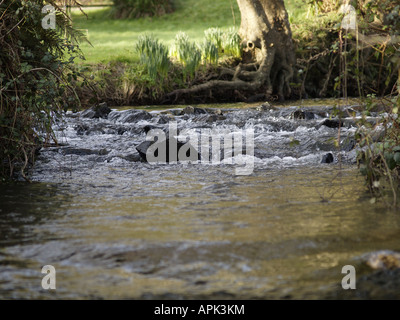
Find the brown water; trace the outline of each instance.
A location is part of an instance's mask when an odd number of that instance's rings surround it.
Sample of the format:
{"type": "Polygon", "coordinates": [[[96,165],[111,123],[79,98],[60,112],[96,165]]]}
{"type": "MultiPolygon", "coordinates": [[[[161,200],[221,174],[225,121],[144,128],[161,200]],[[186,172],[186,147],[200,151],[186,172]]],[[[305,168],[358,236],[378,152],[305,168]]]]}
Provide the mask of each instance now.
{"type": "Polygon", "coordinates": [[[251,176],[235,176],[230,165],[167,165],[151,166],[146,163],[117,161],[97,164],[68,155],[62,163],[54,164],[50,151],[39,162],[33,177],[38,182],[0,186],[0,298],[5,299],[90,299],[264,299],[393,298],[393,291],[375,290],[385,286],[380,281],[364,281],[373,271],[365,266],[366,255],[377,250],[400,250],[400,213],[387,208],[383,203],[371,204],[362,179],[354,165],[300,164],[290,162],[278,165],[268,162],[259,163],[251,176]],[[341,289],[342,269],[346,265],[356,266],[359,286],[352,292],[341,289]],[[41,267],[52,264],[57,270],[57,290],[47,291],[41,288],[41,267]]]}

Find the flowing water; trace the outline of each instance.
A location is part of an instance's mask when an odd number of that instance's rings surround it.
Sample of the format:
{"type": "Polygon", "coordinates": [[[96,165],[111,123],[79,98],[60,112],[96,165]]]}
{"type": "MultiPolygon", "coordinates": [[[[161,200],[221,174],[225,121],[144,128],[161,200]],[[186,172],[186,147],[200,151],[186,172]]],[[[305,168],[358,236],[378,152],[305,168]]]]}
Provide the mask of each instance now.
{"type": "Polygon", "coordinates": [[[338,152],[334,142],[338,137],[338,129],[323,124],[332,108],[322,106],[303,108],[299,117],[298,107],[258,110],[241,106],[219,106],[224,116],[181,114],[181,109],[170,110],[154,109],[149,114],[128,110],[113,111],[106,119],[87,119],[69,112],[54,128],[62,145],[43,149],[31,174],[32,184],[0,185],[0,298],[24,299],[329,299],[400,298],[399,288],[390,272],[375,271],[366,266],[368,254],[380,250],[400,250],[400,214],[380,203],[371,205],[362,177],[358,175],[352,141],[355,130],[351,117],[341,130],[340,137],[342,152],[338,152]],[[167,120],[175,120],[179,129],[214,129],[213,135],[218,137],[218,132],[237,132],[251,128],[254,132],[254,155],[236,156],[231,164],[226,159],[219,162],[191,164],[184,163],[155,165],[140,161],[135,147],[145,140],[144,126],[149,125],[165,128],[170,124],[167,120]],[[342,290],[342,268],[346,265],[354,265],[357,271],[357,290],[342,290]],[[53,265],[56,270],[56,290],[45,291],[41,286],[43,265],[53,265]],[[254,169],[250,175],[236,175],[235,170],[244,160],[254,162],[254,169]],[[334,154],[334,163],[320,163],[326,153],[334,154]]]}

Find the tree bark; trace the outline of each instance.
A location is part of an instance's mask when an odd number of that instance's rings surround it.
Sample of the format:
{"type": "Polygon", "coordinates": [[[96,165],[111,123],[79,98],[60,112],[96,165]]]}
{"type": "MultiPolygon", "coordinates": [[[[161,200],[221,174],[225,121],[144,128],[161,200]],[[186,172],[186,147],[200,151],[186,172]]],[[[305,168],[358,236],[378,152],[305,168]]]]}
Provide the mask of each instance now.
{"type": "Polygon", "coordinates": [[[237,0],[241,14],[241,26],[239,31],[244,49],[244,61],[254,61],[259,64],[259,71],[261,80],[264,80],[267,86],[267,94],[277,93],[281,99],[290,95],[290,86],[289,82],[293,74],[293,66],[295,63],[295,57],[290,26],[287,12],[283,0],[237,0]]]}
{"type": "Polygon", "coordinates": [[[192,94],[202,91],[211,92],[215,89],[218,90],[241,90],[251,92],[254,94],[264,93],[268,98],[272,95],[277,95],[280,100],[290,96],[290,81],[293,75],[293,67],[295,63],[295,56],[290,26],[287,12],[283,0],[237,0],[238,5],[241,13],[241,23],[239,34],[242,40],[242,46],[243,50],[242,61],[235,70],[224,69],[222,74],[231,76],[232,80],[215,80],[198,85],[191,88],[177,90],[169,94],[169,96],[173,95],[192,94]]]}

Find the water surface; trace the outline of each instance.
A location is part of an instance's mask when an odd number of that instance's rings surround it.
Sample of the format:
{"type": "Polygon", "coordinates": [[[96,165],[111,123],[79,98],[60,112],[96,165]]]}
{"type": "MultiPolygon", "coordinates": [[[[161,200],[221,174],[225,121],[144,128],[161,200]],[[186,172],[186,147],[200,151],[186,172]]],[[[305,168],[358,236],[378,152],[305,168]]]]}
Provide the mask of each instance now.
{"type": "MultiPolygon", "coordinates": [[[[156,110],[152,119],[131,123],[121,123],[105,119],[96,120],[68,117],[55,128],[61,141],[67,145],[43,150],[31,175],[33,184],[0,185],[0,297],[4,299],[225,299],[254,299],[399,298],[399,290],[383,289],[386,285],[370,277],[375,273],[365,265],[366,255],[377,250],[400,250],[400,215],[380,203],[372,205],[351,152],[343,153],[343,159],[350,158],[354,160],[340,161],[332,140],[337,134],[337,129],[318,125],[325,119],[321,116],[309,121],[292,119],[289,110],[264,114],[254,110],[237,110],[233,112],[223,111],[227,119],[211,123],[198,120],[194,117],[175,116],[179,125],[185,127],[206,126],[236,130],[255,126],[255,171],[249,176],[235,176],[235,164],[168,164],[156,166],[137,161],[135,146],[144,140],[143,125],[158,124],[161,116],[156,110]],[[349,293],[341,288],[342,268],[346,265],[353,265],[357,268],[358,289],[349,293]],[[57,270],[57,289],[49,292],[41,288],[41,267],[52,264],[57,270]],[[328,152],[335,154],[335,164],[321,164],[321,157],[328,152]],[[298,145],[290,145],[293,137],[299,141],[298,145]]],[[[350,126],[342,130],[342,142],[351,137],[356,129],[350,126]]]]}

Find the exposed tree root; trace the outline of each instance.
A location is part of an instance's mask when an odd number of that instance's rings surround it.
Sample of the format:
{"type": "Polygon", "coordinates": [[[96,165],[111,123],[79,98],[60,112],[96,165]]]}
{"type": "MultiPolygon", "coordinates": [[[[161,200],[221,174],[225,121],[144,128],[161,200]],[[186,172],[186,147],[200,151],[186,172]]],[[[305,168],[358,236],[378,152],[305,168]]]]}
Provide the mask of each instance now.
{"type": "Polygon", "coordinates": [[[280,100],[291,95],[290,82],[293,75],[294,53],[287,13],[282,0],[237,0],[242,18],[240,33],[242,40],[243,51],[242,62],[232,69],[222,68],[218,78],[184,89],[178,89],[166,95],[165,100],[171,103],[177,103],[183,95],[187,96],[202,93],[206,96],[216,92],[230,90],[241,96],[248,94],[255,95],[265,95],[265,97],[271,97],[273,93],[277,94],[280,100]]]}

